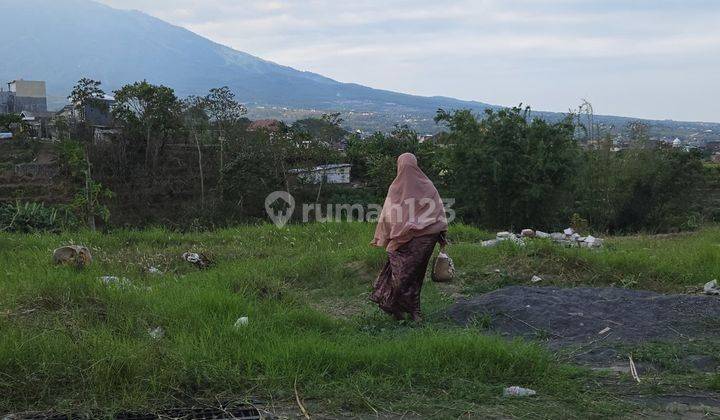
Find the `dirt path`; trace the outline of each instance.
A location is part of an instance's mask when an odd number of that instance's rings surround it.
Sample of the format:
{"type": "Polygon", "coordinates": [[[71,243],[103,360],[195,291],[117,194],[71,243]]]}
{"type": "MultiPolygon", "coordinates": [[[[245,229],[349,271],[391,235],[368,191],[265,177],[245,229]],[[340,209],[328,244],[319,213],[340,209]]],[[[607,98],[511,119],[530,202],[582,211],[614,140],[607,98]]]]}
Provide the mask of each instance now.
{"type": "Polygon", "coordinates": [[[514,286],[459,301],[448,310],[449,316],[455,321],[464,325],[482,320],[490,325],[490,329],[503,335],[544,339],[553,350],[569,347],[585,349],[577,354],[578,361],[594,364],[609,363],[616,355],[613,349],[619,345],[661,341],[684,341],[708,338],[720,338],[720,298],[708,296],[678,295],[665,295],[652,292],[615,288],[571,288],[514,286]]]}
{"type": "MultiPolygon", "coordinates": [[[[630,378],[630,368],[627,351],[631,347],[651,342],[690,345],[702,342],[720,342],[720,297],[692,295],[665,295],[652,292],[613,288],[570,288],[513,286],[458,301],[447,311],[450,318],[463,325],[475,325],[509,337],[523,337],[543,341],[563,359],[615,374],[605,378],[607,390],[619,398],[637,406],[637,411],[631,414],[663,419],[720,417],[720,393],[695,388],[697,378],[684,383],[671,376],[664,378],[662,369],[652,364],[637,363],[637,369],[650,385],[640,386],[630,378]]],[[[703,349],[695,353],[683,351],[677,354],[683,364],[695,372],[716,373],[720,367],[718,357],[703,349]]]]}

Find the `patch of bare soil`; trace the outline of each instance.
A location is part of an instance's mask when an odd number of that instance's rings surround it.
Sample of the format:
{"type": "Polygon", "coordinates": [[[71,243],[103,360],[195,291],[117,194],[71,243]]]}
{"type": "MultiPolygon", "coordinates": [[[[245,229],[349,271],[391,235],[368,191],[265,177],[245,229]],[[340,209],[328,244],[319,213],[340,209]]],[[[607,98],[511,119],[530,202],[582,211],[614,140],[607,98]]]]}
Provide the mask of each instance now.
{"type": "Polygon", "coordinates": [[[513,337],[540,338],[547,341],[551,349],[574,348],[573,359],[592,365],[607,364],[618,358],[615,349],[622,345],[649,342],[670,342],[714,338],[720,338],[720,298],[711,296],[667,295],[651,292],[617,288],[569,288],[512,286],[459,301],[448,310],[449,317],[459,323],[465,325],[484,319],[483,324],[488,324],[491,331],[513,337]]]}
{"type": "MultiPolygon", "coordinates": [[[[600,370],[630,375],[629,356],[621,350],[630,346],[651,342],[675,343],[720,340],[720,298],[700,295],[669,295],[618,288],[570,288],[513,286],[459,301],[448,310],[449,317],[456,322],[465,325],[478,325],[505,336],[544,340],[552,350],[557,350],[570,360],[600,370]]],[[[639,411],[629,414],[629,418],[640,416],[651,418],[674,419],[720,417],[720,394],[680,386],[652,390],[628,386],[628,379],[606,377],[608,389],[614,389],[616,396],[638,406],[639,411]]],[[[682,360],[698,371],[715,372],[718,368],[718,359],[712,354],[687,355],[682,360]]],[[[637,369],[642,375],[656,376],[657,366],[637,363],[637,369]]]]}

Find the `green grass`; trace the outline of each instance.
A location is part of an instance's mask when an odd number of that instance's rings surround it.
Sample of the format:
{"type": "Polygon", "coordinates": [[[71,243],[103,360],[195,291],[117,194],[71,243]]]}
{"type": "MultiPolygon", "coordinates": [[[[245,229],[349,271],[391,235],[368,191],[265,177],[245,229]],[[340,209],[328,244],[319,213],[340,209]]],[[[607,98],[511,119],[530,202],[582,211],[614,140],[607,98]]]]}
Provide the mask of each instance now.
{"type": "MultiPolygon", "coordinates": [[[[249,226],[212,232],[180,234],[163,230],[65,233],[60,235],[0,235],[0,412],[52,409],[105,415],[122,410],[152,409],[201,401],[234,400],[254,397],[293,407],[295,383],[309,410],[330,415],[340,413],[415,413],[438,418],[471,414],[483,416],[585,417],[615,415],[625,406],[596,385],[596,373],[558,363],[556,357],[538,344],[488,336],[482,326],[464,329],[446,324],[441,314],[452,301],[443,287],[428,282],[423,292],[423,308],[429,321],[422,326],[393,322],[367,301],[370,284],[383,263],[384,252],[370,247],[373,226],[362,224],[318,224],[277,229],[273,226],[249,226]],[[92,249],[96,261],[84,270],[52,266],[50,255],[55,246],[78,242],[92,249]],[[216,264],[203,272],[179,258],[184,251],[205,252],[216,264]],[[504,386],[522,385],[538,390],[539,398],[510,400],[501,397],[504,386]],[[106,286],[97,278],[107,274],[130,279],[132,287],[106,286]],[[167,335],[158,341],[149,336],[148,328],[163,326],[167,335]],[[233,326],[239,316],[248,316],[251,322],[238,330],[233,326]],[[147,274],[149,265],[161,269],[164,275],[147,274]]],[[[614,238],[600,251],[565,249],[539,240],[523,248],[509,246],[487,249],[478,244],[490,234],[465,226],[453,226],[451,253],[462,273],[454,286],[462,293],[491,290],[506,284],[527,283],[532,274],[554,274],[553,284],[622,285],[668,291],[699,285],[720,274],[720,229],[713,226],[691,236],[614,238]]]]}

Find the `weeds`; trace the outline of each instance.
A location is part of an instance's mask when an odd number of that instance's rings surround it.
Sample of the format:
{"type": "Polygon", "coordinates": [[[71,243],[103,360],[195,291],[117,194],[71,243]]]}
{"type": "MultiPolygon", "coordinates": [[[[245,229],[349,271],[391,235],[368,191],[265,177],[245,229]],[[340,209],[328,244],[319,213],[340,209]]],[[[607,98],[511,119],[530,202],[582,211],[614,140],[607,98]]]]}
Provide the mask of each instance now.
{"type": "MultiPolygon", "coordinates": [[[[296,226],[280,230],[272,226],[247,226],[213,232],[182,234],[159,229],[108,233],[0,234],[0,412],[47,409],[111,413],[120,411],[163,407],[191,397],[201,399],[256,397],[276,401],[293,401],[295,380],[310,411],[373,413],[372,407],[382,413],[411,411],[431,417],[442,406],[452,407],[450,414],[526,416],[541,405],[549,417],[610,416],[622,405],[610,404],[585,389],[588,372],[557,363],[554,356],[538,345],[486,335],[492,319],[479,317],[470,329],[451,326],[441,316],[449,301],[431,281],[423,289],[423,307],[429,321],[423,326],[395,323],[366,301],[370,284],[384,261],[384,252],[367,246],[373,226],[356,223],[296,226]],[[50,255],[55,246],[80,242],[94,251],[94,264],[83,270],[52,266],[50,255]],[[503,386],[524,385],[537,390],[541,397],[533,403],[500,399],[503,386]],[[181,253],[193,250],[211,251],[216,264],[203,272],[180,259],[181,253]],[[97,278],[107,275],[128,278],[136,288],[108,288],[97,278]],[[161,340],[150,337],[147,330],[161,326],[167,333],[161,340]],[[249,324],[239,329],[233,326],[240,316],[248,316],[249,324]],[[148,266],[158,267],[163,275],[148,274],[148,266]]],[[[501,285],[529,282],[529,274],[555,274],[559,285],[620,285],[624,278],[637,282],[637,287],[674,290],[720,275],[719,229],[713,226],[693,235],[662,238],[636,237],[609,240],[610,250],[597,251],[566,249],[537,241],[522,249],[512,247],[482,248],[477,244],[486,234],[466,226],[452,227],[450,252],[462,273],[459,288],[491,291],[501,285]]]]}

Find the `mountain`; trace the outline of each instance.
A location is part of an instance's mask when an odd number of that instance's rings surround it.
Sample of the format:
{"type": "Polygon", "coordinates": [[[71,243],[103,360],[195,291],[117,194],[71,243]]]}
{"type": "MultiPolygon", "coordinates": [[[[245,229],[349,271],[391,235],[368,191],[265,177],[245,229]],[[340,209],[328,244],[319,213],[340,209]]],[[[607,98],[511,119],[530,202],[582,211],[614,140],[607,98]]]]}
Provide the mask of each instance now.
{"type": "Polygon", "coordinates": [[[99,80],[112,90],[126,83],[144,79],[173,87],[179,95],[202,94],[212,87],[230,86],[245,103],[252,105],[269,105],[301,108],[376,111],[398,106],[417,110],[434,111],[439,107],[467,107],[484,110],[487,104],[460,101],[440,97],[428,98],[374,89],[351,83],[341,83],[314,73],[295,70],[221,45],[191,32],[140,12],[119,10],[88,0],[0,0],[0,13],[3,17],[3,41],[0,45],[0,76],[7,80],[18,78],[47,80],[50,94],[65,95],[79,78],[88,77],[99,80]]]}
{"type": "MultiPolygon", "coordinates": [[[[289,108],[302,110],[289,115],[303,116],[319,110],[352,111],[347,119],[357,124],[354,128],[388,129],[397,123],[407,123],[424,132],[438,131],[431,119],[438,108],[453,109],[466,108],[478,111],[497,107],[479,102],[463,101],[445,97],[423,97],[375,89],[351,83],[342,83],[314,73],[301,71],[265,60],[221,45],[187,30],[140,12],[119,10],[88,0],[0,0],[0,14],[2,18],[2,41],[0,45],[0,78],[7,81],[19,78],[47,81],[49,95],[56,105],[62,104],[77,79],[88,77],[102,81],[106,90],[114,90],[127,83],[145,79],[153,83],[171,86],[181,96],[206,93],[210,88],[227,85],[234,90],[239,99],[255,111],[255,115],[287,117],[289,108]]],[[[598,117],[597,121],[618,127],[632,119],[618,117],[598,117]]],[[[706,124],[691,124],[688,133],[708,128],[706,124]]],[[[535,113],[549,119],[559,119],[562,113],[535,113]]],[[[711,124],[713,133],[720,133],[720,124],[711,124]]],[[[675,122],[662,122],[674,126],[675,122]]]]}

